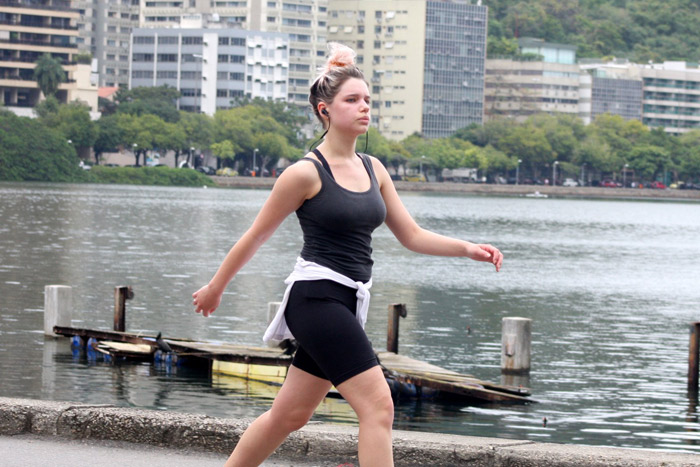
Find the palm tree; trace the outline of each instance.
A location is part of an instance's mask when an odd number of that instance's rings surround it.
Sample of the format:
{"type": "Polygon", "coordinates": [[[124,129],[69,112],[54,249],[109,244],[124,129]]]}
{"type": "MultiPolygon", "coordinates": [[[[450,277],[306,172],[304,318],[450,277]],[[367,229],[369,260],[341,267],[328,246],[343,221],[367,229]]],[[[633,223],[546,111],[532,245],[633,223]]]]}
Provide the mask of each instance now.
{"type": "Polygon", "coordinates": [[[60,83],[64,82],[66,78],[66,74],[59,60],[47,53],[41,56],[37,62],[34,71],[34,78],[45,97],[53,96],[56,92],[60,83]]]}

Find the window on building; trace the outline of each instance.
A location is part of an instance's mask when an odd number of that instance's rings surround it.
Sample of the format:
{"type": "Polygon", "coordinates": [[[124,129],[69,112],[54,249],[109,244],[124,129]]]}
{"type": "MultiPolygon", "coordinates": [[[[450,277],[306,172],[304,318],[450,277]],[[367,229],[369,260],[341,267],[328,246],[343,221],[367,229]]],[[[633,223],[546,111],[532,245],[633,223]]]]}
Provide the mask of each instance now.
{"type": "Polygon", "coordinates": [[[169,62],[174,63],[172,62],[177,62],[177,54],[158,54],[158,62],[169,62]]]}
{"type": "Polygon", "coordinates": [[[170,45],[174,44],[178,44],[178,36],[159,36],[158,39],[158,44],[164,44],[162,45],[170,44],[170,45]]]}
{"type": "Polygon", "coordinates": [[[375,40],[373,45],[374,49],[380,49],[381,47],[381,41],[377,41],[375,40]]]}
{"type": "Polygon", "coordinates": [[[243,81],[245,77],[244,73],[240,72],[231,72],[229,75],[229,79],[233,81],[243,81]]]}
{"type": "Polygon", "coordinates": [[[141,53],[134,53],[133,56],[133,62],[153,62],[154,55],[153,54],[141,53]]]}
{"type": "Polygon", "coordinates": [[[203,41],[203,37],[193,37],[189,36],[191,37],[183,37],[182,40],[182,45],[201,45],[203,41]]]}

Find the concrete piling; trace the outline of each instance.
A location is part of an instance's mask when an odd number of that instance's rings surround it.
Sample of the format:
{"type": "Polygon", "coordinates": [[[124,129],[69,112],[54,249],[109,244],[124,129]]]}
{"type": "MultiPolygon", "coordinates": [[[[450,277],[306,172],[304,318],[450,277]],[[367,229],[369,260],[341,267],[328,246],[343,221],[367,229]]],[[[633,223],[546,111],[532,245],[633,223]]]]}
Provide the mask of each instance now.
{"type": "Polygon", "coordinates": [[[502,340],[501,363],[501,372],[505,374],[526,374],[530,372],[531,349],[531,320],[526,318],[514,317],[507,317],[502,319],[502,340]]]}
{"type": "Polygon", "coordinates": [[[44,335],[52,337],[59,337],[53,331],[54,326],[71,326],[72,304],[72,287],[61,285],[45,285],[44,310],[44,335]]]}

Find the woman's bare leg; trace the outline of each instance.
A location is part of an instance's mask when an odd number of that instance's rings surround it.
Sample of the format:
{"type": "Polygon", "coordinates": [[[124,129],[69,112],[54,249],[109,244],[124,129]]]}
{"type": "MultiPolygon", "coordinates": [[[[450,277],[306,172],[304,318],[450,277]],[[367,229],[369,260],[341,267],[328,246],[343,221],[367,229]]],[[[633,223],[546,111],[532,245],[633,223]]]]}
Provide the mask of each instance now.
{"type": "Polygon", "coordinates": [[[358,450],[360,467],[393,467],[392,440],[392,429],[394,413],[394,409],[389,387],[380,367],[376,366],[353,377],[337,386],[339,392],[351,406],[357,414],[359,421],[359,445],[358,450]]]}
{"type": "Polygon", "coordinates": [[[308,421],[316,408],[326,395],[331,387],[331,383],[327,380],[319,378],[299,369],[294,366],[290,366],[287,376],[280,391],[273,402],[272,408],[256,419],[246,430],[226,463],[224,467],[239,467],[258,466],[283,442],[290,433],[303,427],[308,421]]]}

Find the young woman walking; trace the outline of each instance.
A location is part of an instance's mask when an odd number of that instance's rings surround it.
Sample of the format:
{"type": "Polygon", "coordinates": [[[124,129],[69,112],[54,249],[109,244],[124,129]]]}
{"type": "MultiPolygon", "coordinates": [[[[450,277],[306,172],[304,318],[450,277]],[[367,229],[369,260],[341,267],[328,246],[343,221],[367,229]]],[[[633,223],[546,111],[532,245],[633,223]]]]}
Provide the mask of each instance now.
{"type": "Polygon", "coordinates": [[[312,84],[309,99],[314,112],[327,131],[319,147],[283,172],[252,225],[231,249],[211,281],[192,295],[195,311],[208,317],[219,305],[225,287],[288,215],[296,211],[303,233],[304,244],[293,272],[285,281],[288,285],[280,310],[265,334],[264,340],[294,337],[299,346],[282,387],[269,410],[254,421],[243,434],[225,467],[258,466],[294,431],[304,426],[333,384],[356,413],[359,423],[359,462],[362,467],[393,466],[391,433],[393,420],[393,404],[388,385],[364,330],[371,284],[371,233],[384,221],[402,245],[415,252],[431,255],[465,257],[493,264],[499,271],[504,257],[497,248],[442,236],[419,227],[402,204],[387,170],[376,158],[356,152],[356,139],[368,131],[370,123],[370,93],[362,72],[355,66],[353,50],[340,44],[331,44],[326,68],[312,84]]]}

